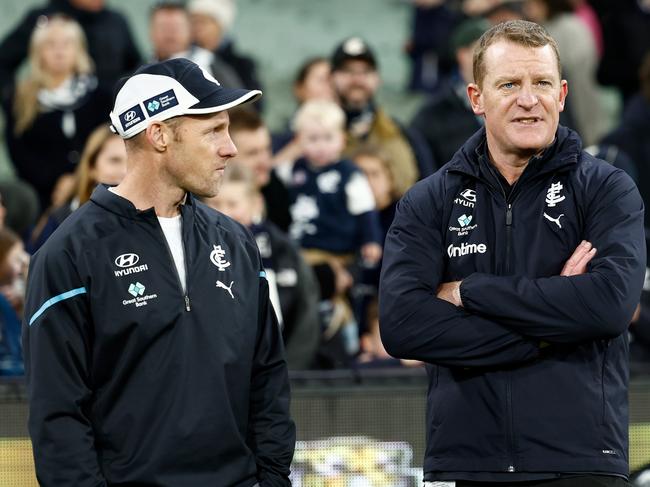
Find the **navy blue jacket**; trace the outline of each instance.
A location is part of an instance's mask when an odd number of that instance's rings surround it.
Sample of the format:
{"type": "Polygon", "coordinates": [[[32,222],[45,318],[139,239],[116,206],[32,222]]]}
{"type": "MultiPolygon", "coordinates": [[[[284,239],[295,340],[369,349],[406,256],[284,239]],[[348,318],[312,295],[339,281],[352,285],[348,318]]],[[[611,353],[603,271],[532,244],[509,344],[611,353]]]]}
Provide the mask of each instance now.
{"type": "Polygon", "coordinates": [[[518,480],[557,473],[582,472],[628,475],[628,412],[627,407],[628,349],[626,330],[640,296],[645,266],[643,203],[633,182],[625,173],[583,152],[578,135],[561,126],[551,147],[532,160],[509,193],[502,188],[498,175],[486,156],[484,128],[478,131],[439,172],[415,185],[399,202],[396,216],[386,240],[380,288],[380,328],[385,347],[395,357],[427,361],[429,377],[425,478],[490,480],[501,471],[501,480],[518,480]],[[599,249],[586,274],[570,277],[559,276],[565,262],[584,238],[599,249]],[[435,297],[440,283],[461,280],[462,309],[435,297]]]}
{"type": "Polygon", "coordinates": [[[189,197],[181,212],[187,275],[185,293],[154,210],[139,211],[128,201],[99,186],[89,201],[67,218],[33,258],[28,281],[23,338],[30,408],[29,427],[34,449],[37,476],[42,487],[143,485],[202,487],[206,486],[251,487],[259,482],[261,487],[287,486],[295,438],[295,428],[289,416],[289,384],[280,331],[268,298],[268,286],[255,242],[247,229],[189,197]]]}

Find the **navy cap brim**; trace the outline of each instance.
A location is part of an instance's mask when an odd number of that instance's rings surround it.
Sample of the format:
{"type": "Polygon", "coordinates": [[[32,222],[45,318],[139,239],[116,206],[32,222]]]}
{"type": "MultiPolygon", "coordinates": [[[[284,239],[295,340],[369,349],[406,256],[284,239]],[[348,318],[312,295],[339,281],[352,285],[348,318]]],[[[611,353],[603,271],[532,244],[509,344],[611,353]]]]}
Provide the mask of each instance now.
{"type": "Polygon", "coordinates": [[[220,87],[194,105],[185,110],[187,114],[194,114],[213,113],[229,109],[247,103],[252,102],[261,97],[262,93],[260,90],[238,89],[220,87]]]}

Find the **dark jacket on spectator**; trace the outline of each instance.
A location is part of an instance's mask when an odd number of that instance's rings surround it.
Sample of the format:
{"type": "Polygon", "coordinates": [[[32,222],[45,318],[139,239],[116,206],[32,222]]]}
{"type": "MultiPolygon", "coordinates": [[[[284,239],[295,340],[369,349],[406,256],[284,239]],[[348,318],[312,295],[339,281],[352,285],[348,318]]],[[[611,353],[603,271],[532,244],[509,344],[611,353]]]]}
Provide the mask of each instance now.
{"type": "Polygon", "coordinates": [[[642,10],[637,0],[624,0],[615,2],[608,2],[608,11],[604,13],[601,23],[603,27],[604,51],[598,70],[598,81],[602,84],[618,88],[626,99],[638,91],[639,87],[638,71],[644,55],[650,50],[650,11],[642,10]]]}
{"type": "MultiPolygon", "coordinates": [[[[615,146],[624,152],[632,161],[635,165],[638,176],[638,184],[639,190],[646,204],[650,203],[650,140],[648,136],[648,129],[650,125],[650,102],[640,94],[629,100],[618,127],[602,140],[602,144],[615,146]]],[[[646,211],[645,220],[645,225],[650,228],[650,215],[646,211]]]]}
{"type": "Polygon", "coordinates": [[[111,94],[101,87],[88,92],[71,107],[66,110],[53,109],[39,112],[30,128],[18,135],[14,133],[13,93],[4,100],[3,107],[6,116],[5,137],[10,157],[18,176],[33,186],[38,193],[42,211],[49,207],[53,188],[60,175],[74,171],[89,134],[99,125],[107,122],[112,102],[111,94]],[[72,113],[74,117],[75,133],[65,135],[63,127],[65,113],[72,113]]]}
{"type": "Polygon", "coordinates": [[[89,53],[95,64],[95,71],[98,79],[112,90],[113,85],[120,77],[133,71],[141,62],[141,57],[126,20],[123,15],[105,7],[99,12],[85,11],[73,6],[66,0],[50,0],[48,5],[30,10],[21,21],[4,39],[0,45],[0,86],[5,87],[11,85],[15,71],[27,56],[30,38],[38,17],[52,15],[58,13],[65,14],[80,23],[87,37],[89,53]]]}
{"type": "Polygon", "coordinates": [[[439,165],[443,165],[450,161],[454,154],[465,142],[473,134],[482,126],[480,119],[473,113],[467,97],[464,83],[460,82],[454,83],[446,83],[443,89],[418,111],[411,123],[411,128],[418,129],[425,139],[435,160],[439,165]]]}
{"type": "Polygon", "coordinates": [[[24,374],[24,367],[22,353],[22,347],[20,342],[21,334],[21,322],[16,312],[7,299],[0,293],[0,376],[15,376],[24,374]]]}
{"type": "Polygon", "coordinates": [[[283,335],[287,362],[290,369],[308,369],[313,365],[320,338],[321,330],[318,311],[320,292],[313,270],[303,259],[298,249],[282,231],[271,222],[266,221],[252,226],[251,230],[258,245],[267,277],[272,273],[277,287],[283,321],[283,335]]]}

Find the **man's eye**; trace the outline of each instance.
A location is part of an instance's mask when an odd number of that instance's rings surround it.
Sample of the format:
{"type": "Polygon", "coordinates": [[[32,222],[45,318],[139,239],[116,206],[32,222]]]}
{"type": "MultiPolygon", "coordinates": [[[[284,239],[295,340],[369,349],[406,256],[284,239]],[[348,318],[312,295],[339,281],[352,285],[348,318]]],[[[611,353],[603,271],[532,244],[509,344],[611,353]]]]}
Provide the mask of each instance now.
{"type": "Polygon", "coordinates": [[[504,83],[500,86],[503,88],[508,90],[514,88],[514,83],[508,82],[509,83],[504,83]]]}

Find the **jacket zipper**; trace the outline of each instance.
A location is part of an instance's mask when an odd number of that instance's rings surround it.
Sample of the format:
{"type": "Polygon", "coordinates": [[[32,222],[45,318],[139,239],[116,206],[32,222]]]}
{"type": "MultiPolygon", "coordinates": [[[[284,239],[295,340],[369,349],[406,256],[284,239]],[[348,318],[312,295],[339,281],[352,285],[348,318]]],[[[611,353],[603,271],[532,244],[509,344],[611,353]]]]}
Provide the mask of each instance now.
{"type": "MultiPolygon", "coordinates": [[[[518,188],[521,184],[521,179],[515,183],[507,196],[506,193],[497,176],[495,175],[497,182],[506,205],[505,222],[506,237],[505,264],[505,275],[509,275],[512,271],[511,260],[512,234],[512,222],[513,220],[512,209],[513,204],[516,200],[519,193],[518,188]]],[[[509,457],[509,464],[506,470],[509,474],[517,471],[515,464],[515,447],[514,418],[512,400],[512,372],[506,372],[506,411],[507,449],[509,457]]],[[[526,181],[529,184],[546,175],[546,172],[535,175],[526,181]]],[[[458,171],[462,173],[476,178],[490,186],[490,182],[463,171],[458,171]]],[[[603,387],[603,418],[605,413],[604,398],[604,384],[603,387]]],[[[555,168],[554,173],[560,172],[555,168]]]]}
{"type": "Polygon", "coordinates": [[[183,237],[183,220],[181,215],[181,241],[184,257],[184,264],[186,275],[186,283],[185,290],[183,290],[183,285],[174,260],[173,255],[166,237],[159,222],[157,222],[166,249],[171,263],[172,270],[176,276],[176,279],[180,290],[184,300],[184,306],[186,311],[190,313],[191,309],[190,300],[188,291],[189,289],[189,281],[188,279],[189,275],[187,265],[187,253],[185,247],[185,241],[183,237]]]}
{"type": "Polygon", "coordinates": [[[606,424],[606,396],[605,375],[607,362],[607,358],[610,342],[611,341],[607,340],[604,345],[605,349],[603,355],[603,359],[601,369],[601,383],[602,405],[602,424],[606,424]]]}
{"type": "Polygon", "coordinates": [[[506,231],[506,254],[505,271],[506,275],[509,275],[511,271],[511,267],[510,263],[511,259],[510,255],[511,251],[512,229],[512,203],[508,203],[507,206],[505,219],[506,231]]]}

